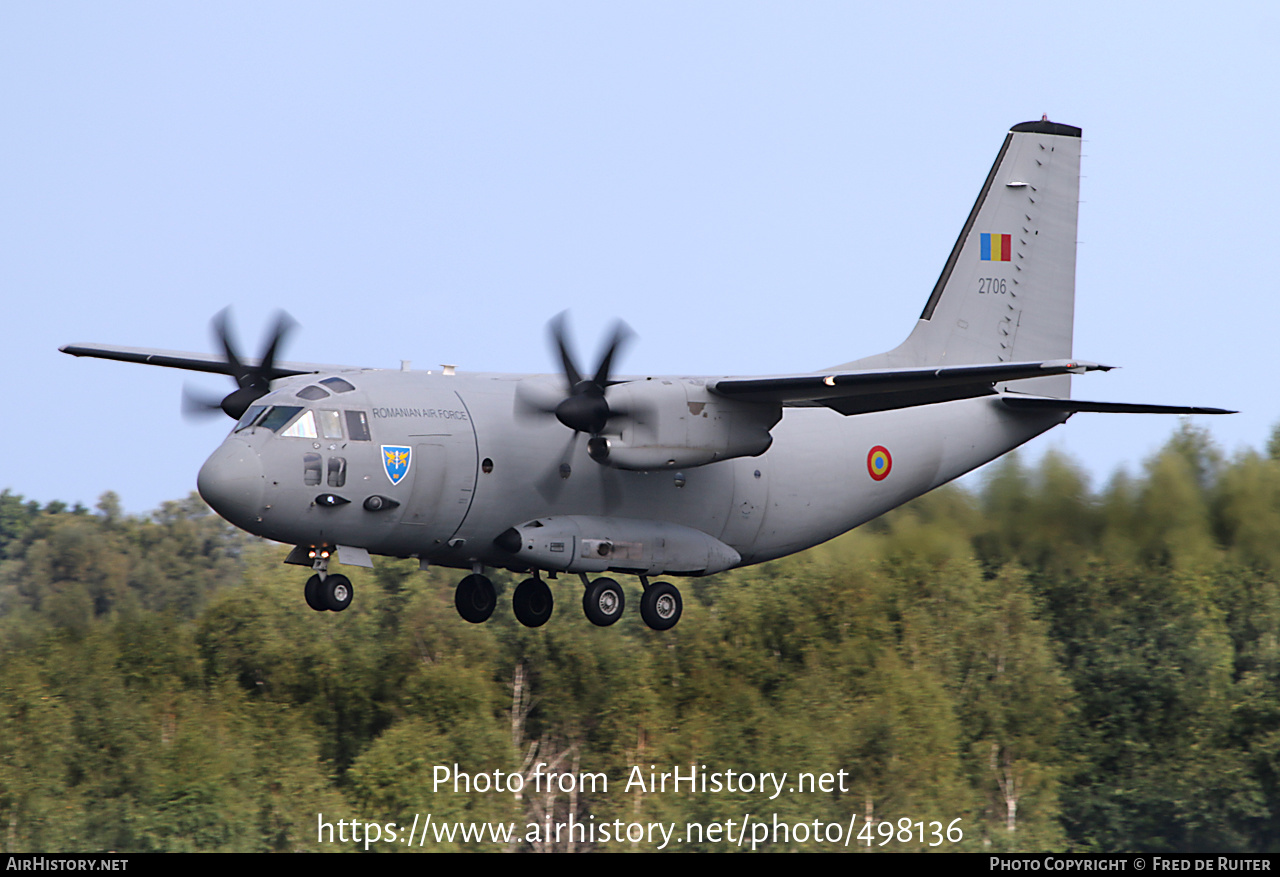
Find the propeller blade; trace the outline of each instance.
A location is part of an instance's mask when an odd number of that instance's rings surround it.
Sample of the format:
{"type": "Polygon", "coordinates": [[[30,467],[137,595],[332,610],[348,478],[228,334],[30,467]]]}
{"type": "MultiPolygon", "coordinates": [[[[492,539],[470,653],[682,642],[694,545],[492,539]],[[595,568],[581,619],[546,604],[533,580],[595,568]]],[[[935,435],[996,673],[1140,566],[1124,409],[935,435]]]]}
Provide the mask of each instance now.
{"type": "Polygon", "coordinates": [[[206,394],[202,391],[192,389],[190,386],[184,385],[181,404],[181,409],[183,416],[189,419],[206,419],[211,416],[223,414],[220,398],[206,394]]]}
{"type": "Polygon", "coordinates": [[[244,371],[244,367],[237,353],[231,338],[228,324],[229,306],[217,313],[211,320],[211,329],[215,335],[215,340],[222,349],[225,357],[232,370],[232,376],[239,382],[240,376],[244,371]]]}
{"type": "Polygon", "coordinates": [[[547,382],[526,378],[516,385],[514,413],[527,419],[542,418],[548,415],[554,415],[557,406],[564,398],[561,390],[547,382]]]}
{"type": "Polygon", "coordinates": [[[602,511],[607,515],[622,507],[624,496],[622,481],[624,474],[618,470],[605,466],[599,466],[595,469],[600,480],[602,511]]]}
{"type": "Polygon", "coordinates": [[[579,434],[574,432],[565,446],[558,461],[535,481],[535,487],[543,498],[549,502],[557,501],[572,471],[571,462],[576,452],[579,434]]]}
{"type": "Polygon", "coordinates": [[[290,315],[283,311],[278,311],[276,319],[276,323],[266,350],[256,371],[260,376],[264,376],[267,384],[274,376],[274,366],[276,354],[279,346],[284,339],[298,324],[290,315]]]}
{"type": "Polygon", "coordinates": [[[614,326],[613,336],[608,345],[604,354],[601,359],[593,382],[603,390],[608,386],[612,362],[615,355],[630,339],[634,337],[634,333],[626,323],[620,320],[614,326]]]}
{"type": "MultiPolygon", "coordinates": [[[[232,377],[236,382],[237,389],[223,398],[215,407],[237,421],[253,402],[270,391],[270,382],[278,376],[275,371],[276,356],[281,344],[297,323],[285,312],[279,311],[263,354],[256,365],[250,365],[243,359],[231,334],[228,306],[211,318],[211,329],[217,345],[222,349],[232,377]]],[[[189,400],[184,397],[184,412],[193,414],[209,409],[208,401],[192,393],[189,400]]]]}
{"type": "Polygon", "coordinates": [[[582,382],[582,378],[574,363],[566,341],[565,322],[566,312],[561,312],[552,319],[549,324],[549,329],[553,343],[559,354],[566,379],[571,393],[582,382]]]}

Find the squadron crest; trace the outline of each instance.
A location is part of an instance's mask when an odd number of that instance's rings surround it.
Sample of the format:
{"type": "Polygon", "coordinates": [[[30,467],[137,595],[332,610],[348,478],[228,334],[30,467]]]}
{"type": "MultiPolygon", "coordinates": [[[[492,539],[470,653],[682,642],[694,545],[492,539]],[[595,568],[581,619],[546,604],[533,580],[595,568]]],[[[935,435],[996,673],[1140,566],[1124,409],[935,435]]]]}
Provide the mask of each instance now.
{"type": "Polygon", "coordinates": [[[384,469],[392,484],[397,486],[405,477],[409,470],[411,462],[411,448],[407,446],[391,446],[381,445],[384,469]]]}

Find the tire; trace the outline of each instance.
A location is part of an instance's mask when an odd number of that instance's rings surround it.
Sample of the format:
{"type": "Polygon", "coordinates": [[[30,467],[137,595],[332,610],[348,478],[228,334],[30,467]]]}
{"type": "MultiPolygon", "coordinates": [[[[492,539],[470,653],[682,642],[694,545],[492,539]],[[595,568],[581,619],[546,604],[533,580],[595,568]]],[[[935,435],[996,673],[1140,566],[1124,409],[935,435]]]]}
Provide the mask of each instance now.
{"type": "Polygon", "coordinates": [[[464,577],[458,585],[455,594],[455,606],[460,616],[469,623],[481,624],[490,618],[496,606],[496,595],[491,581],[485,576],[473,574],[464,577]]]}
{"type": "Polygon", "coordinates": [[[586,589],[583,599],[583,611],[590,622],[598,626],[609,626],[621,619],[625,606],[625,597],[621,586],[614,580],[607,578],[599,578],[590,583],[586,589]]]}
{"type": "Polygon", "coordinates": [[[640,607],[641,616],[646,625],[655,631],[665,631],[675,626],[682,614],[682,600],[679,590],[674,586],[665,582],[658,582],[651,585],[642,596],[640,607]]]}
{"type": "Polygon", "coordinates": [[[515,590],[513,597],[513,610],[518,621],[523,625],[530,628],[540,627],[550,619],[554,608],[554,600],[551,590],[547,584],[540,580],[531,578],[522,582],[515,590]]]}
{"type": "Polygon", "coordinates": [[[304,597],[307,604],[312,610],[319,611],[328,611],[328,606],[321,601],[319,593],[321,583],[318,575],[312,575],[307,581],[304,587],[304,597]]]}
{"type": "Polygon", "coordinates": [[[353,588],[351,582],[345,575],[328,575],[317,588],[318,599],[330,610],[336,612],[344,611],[351,603],[353,596],[353,588]]]}

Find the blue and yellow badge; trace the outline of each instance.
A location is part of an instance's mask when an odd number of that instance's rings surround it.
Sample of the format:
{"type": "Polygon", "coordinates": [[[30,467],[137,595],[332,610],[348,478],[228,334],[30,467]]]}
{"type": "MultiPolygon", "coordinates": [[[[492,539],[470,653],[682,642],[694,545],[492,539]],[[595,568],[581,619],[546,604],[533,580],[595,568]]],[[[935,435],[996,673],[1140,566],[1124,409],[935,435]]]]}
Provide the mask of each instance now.
{"type": "Polygon", "coordinates": [[[393,485],[398,485],[408,473],[411,461],[411,448],[406,446],[390,446],[382,445],[381,449],[383,457],[384,470],[393,485]]]}

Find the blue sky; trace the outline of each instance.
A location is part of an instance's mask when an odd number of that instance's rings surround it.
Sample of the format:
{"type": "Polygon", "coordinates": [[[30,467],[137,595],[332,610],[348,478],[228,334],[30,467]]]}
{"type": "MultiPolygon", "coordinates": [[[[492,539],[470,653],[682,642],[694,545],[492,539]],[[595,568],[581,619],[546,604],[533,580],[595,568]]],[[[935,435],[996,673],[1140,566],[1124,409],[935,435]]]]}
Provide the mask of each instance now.
{"type": "MultiPolygon", "coordinates": [[[[58,346],[79,341],[209,351],[209,317],[230,304],[244,344],[254,349],[278,307],[301,322],[285,356],[299,360],[493,371],[550,371],[544,323],[568,307],[584,360],[618,315],[639,334],[620,366],[624,372],[762,374],[816,369],[896,346],[919,314],[1008,126],[1043,115],[1085,129],[1077,279],[1076,356],[1124,367],[1074,381],[1081,398],[1241,408],[1235,417],[1198,419],[1228,453],[1263,445],[1280,412],[1268,367],[1276,329],[1277,143],[1278,13],[1272,3],[1233,3],[1212,13],[1183,3],[976,4],[727,3],[117,3],[0,4],[0,106],[4,119],[0,205],[7,403],[0,484],[33,499],[88,503],[113,488],[133,513],[185,495],[230,421],[184,422],[178,409],[183,381],[214,394],[231,390],[229,380],[63,356],[58,346]]],[[[1063,449],[1103,481],[1119,466],[1138,467],[1177,427],[1176,417],[1080,415],[1028,449],[1063,449]]]]}

